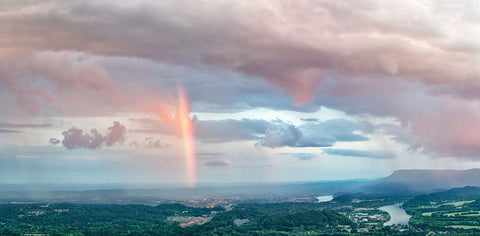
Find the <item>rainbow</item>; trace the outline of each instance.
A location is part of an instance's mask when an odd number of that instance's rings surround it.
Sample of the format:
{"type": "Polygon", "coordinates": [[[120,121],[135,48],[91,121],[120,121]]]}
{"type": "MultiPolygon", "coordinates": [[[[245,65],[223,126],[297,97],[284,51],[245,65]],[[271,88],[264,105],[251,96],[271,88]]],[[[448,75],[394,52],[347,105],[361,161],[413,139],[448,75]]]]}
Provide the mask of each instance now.
{"type": "Polygon", "coordinates": [[[182,86],[178,85],[178,108],[177,112],[180,129],[183,140],[185,150],[186,164],[188,185],[191,187],[194,187],[196,183],[196,174],[195,151],[195,142],[193,122],[189,117],[190,113],[190,107],[187,96],[182,86]]]}

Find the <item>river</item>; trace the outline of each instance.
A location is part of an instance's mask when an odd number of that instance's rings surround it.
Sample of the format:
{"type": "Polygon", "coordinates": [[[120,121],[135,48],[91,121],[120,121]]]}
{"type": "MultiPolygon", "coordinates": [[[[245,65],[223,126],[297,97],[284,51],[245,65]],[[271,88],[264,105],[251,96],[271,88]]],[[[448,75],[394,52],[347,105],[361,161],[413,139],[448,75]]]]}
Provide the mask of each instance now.
{"type": "Polygon", "coordinates": [[[400,224],[407,225],[411,216],[406,213],[404,209],[400,208],[401,204],[397,202],[397,204],[390,205],[378,208],[381,210],[389,213],[391,219],[383,225],[387,226],[395,224],[400,224]]]}

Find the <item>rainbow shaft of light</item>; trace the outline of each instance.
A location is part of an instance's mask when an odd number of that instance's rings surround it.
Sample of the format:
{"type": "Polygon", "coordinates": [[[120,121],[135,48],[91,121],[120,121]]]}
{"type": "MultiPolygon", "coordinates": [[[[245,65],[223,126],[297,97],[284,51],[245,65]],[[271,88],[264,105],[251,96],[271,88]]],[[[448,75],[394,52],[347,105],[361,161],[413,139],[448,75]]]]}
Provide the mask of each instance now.
{"type": "Polygon", "coordinates": [[[181,86],[179,86],[179,101],[178,116],[182,135],[184,144],[186,161],[187,171],[187,177],[189,186],[191,187],[195,186],[196,180],[196,172],[195,153],[195,149],[194,130],[193,123],[189,116],[190,112],[190,108],[188,98],[185,93],[185,92],[181,86]]]}

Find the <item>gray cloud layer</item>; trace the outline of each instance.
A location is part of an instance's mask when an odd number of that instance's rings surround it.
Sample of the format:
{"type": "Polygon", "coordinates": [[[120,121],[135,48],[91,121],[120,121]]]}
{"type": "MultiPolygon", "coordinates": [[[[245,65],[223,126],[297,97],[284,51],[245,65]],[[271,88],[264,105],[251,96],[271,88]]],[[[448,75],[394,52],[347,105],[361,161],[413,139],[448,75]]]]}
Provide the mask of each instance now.
{"type": "Polygon", "coordinates": [[[214,167],[222,167],[229,166],[231,163],[229,161],[223,160],[211,160],[213,161],[209,161],[205,162],[205,166],[214,167]]]}
{"type": "Polygon", "coordinates": [[[345,149],[332,149],[328,148],[330,149],[323,149],[323,152],[328,154],[335,155],[345,156],[362,157],[384,159],[396,158],[397,154],[394,153],[387,150],[365,150],[345,149]]]}
{"type": "Polygon", "coordinates": [[[14,130],[0,129],[0,133],[18,133],[19,131],[14,130]]]}
{"type": "Polygon", "coordinates": [[[51,126],[50,124],[46,123],[32,124],[34,123],[14,123],[0,122],[0,127],[5,128],[47,128],[51,126]]]}
{"type": "MultiPolygon", "coordinates": [[[[363,123],[359,123],[341,119],[337,119],[321,122],[313,120],[298,126],[298,127],[280,120],[268,121],[264,120],[244,119],[240,120],[226,119],[228,120],[210,121],[206,121],[198,120],[194,123],[196,139],[206,142],[224,142],[254,140],[258,141],[256,145],[273,148],[286,146],[295,147],[330,147],[335,143],[341,141],[347,142],[364,141],[369,139],[355,132],[355,131],[370,132],[372,131],[370,126],[363,123]]],[[[174,134],[173,130],[170,124],[163,123],[159,120],[147,119],[135,120],[144,126],[136,132],[149,132],[167,134],[174,134]]]]}
{"type": "Polygon", "coordinates": [[[307,161],[312,159],[316,157],[318,155],[311,153],[281,153],[281,155],[286,156],[293,157],[297,158],[302,161],[307,161]]]}
{"type": "Polygon", "coordinates": [[[46,123],[37,124],[29,123],[16,123],[0,122],[0,133],[17,133],[21,131],[17,130],[18,129],[29,128],[47,128],[51,126],[50,124],[46,123]],[[3,129],[6,128],[8,129],[3,129]]]}
{"type": "Polygon", "coordinates": [[[346,120],[336,119],[334,120],[330,120],[323,122],[309,122],[296,127],[292,125],[283,123],[278,123],[272,128],[267,129],[262,140],[259,141],[259,145],[273,148],[285,146],[296,147],[331,147],[335,142],[342,141],[346,142],[365,141],[369,139],[359,134],[355,134],[354,131],[366,131],[367,129],[364,125],[346,120]]]}

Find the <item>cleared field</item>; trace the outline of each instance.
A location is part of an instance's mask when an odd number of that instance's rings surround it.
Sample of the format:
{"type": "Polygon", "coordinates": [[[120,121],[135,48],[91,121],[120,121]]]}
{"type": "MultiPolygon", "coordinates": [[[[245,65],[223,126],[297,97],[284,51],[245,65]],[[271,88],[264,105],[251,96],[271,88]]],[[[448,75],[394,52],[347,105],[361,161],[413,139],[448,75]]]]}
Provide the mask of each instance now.
{"type": "MultiPolygon", "coordinates": [[[[455,216],[480,216],[480,211],[461,211],[457,212],[447,213],[441,214],[444,216],[450,217],[455,216]]],[[[442,213],[442,211],[433,211],[431,212],[426,212],[422,213],[422,216],[432,216],[432,214],[438,213],[442,213]]]]}
{"type": "Polygon", "coordinates": [[[445,203],[445,205],[455,205],[453,206],[457,207],[461,206],[465,204],[474,202],[474,200],[469,200],[471,201],[460,201],[448,203],[445,203]]]}
{"type": "Polygon", "coordinates": [[[480,216],[480,213],[474,213],[470,214],[463,215],[465,216],[470,216],[468,217],[473,216],[480,216]]]}
{"type": "Polygon", "coordinates": [[[464,187],[466,188],[454,189],[443,192],[433,193],[425,195],[417,196],[410,200],[404,203],[405,209],[409,214],[413,215],[409,222],[414,227],[424,227],[435,231],[449,233],[462,233],[480,235],[480,188],[464,187]]]}
{"type": "Polygon", "coordinates": [[[443,215],[449,217],[454,216],[475,216],[480,214],[480,212],[478,211],[464,211],[466,212],[460,212],[450,213],[446,213],[443,215]]]}
{"type": "Polygon", "coordinates": [[[480,229],[480,226],[476,226],[462,225],[449,225],[451,226],[446,226],[451,228],[466,229],[480,229]]]}

